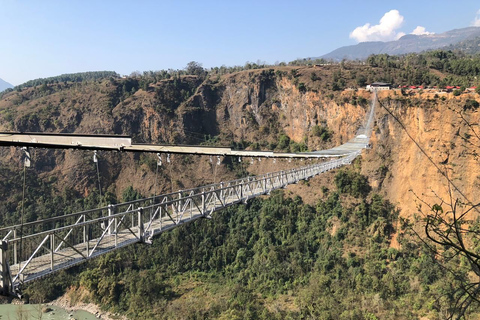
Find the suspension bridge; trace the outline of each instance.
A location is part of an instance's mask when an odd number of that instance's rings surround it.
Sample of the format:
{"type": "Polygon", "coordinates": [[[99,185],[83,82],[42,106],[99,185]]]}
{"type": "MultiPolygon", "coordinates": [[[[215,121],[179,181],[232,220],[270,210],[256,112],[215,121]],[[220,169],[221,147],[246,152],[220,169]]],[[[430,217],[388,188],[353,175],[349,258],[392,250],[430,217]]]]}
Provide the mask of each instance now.
{"type": "Polygon", "coordinates": [[[121,136],[77,135],[30,133],[0,133],[0,146],[20,146],[25,148],[26,157],[25,166],[30,163],[28,148],[36,147],[62,149],[118,150],[134,152],[156,152],[161,162],[161,153],[191,154],[218,156],[284,158],[334,158],[334,159],[297,168],[203,186],[152,197],[54,217],[7,227],[0,229],[0,289],[5,295],[12,294],[18,295],[22,285],[32,281],[134,243],[151,243],[152,239],[159,234],[200,218],[210,218],[213,213],[226,207],[240,203],[245,203],[250,199],[314,176],[351,163],[369,144],[375,110],[376,98],[374,93],[371,105],[363,126],[357,132],[356,136],[344,144],[331,149],[304,153],[280,153],[260,151],[240,151],[227,148],[217,148],[197,146],[180,146],[132,144],[130,137],[121,136]]]}

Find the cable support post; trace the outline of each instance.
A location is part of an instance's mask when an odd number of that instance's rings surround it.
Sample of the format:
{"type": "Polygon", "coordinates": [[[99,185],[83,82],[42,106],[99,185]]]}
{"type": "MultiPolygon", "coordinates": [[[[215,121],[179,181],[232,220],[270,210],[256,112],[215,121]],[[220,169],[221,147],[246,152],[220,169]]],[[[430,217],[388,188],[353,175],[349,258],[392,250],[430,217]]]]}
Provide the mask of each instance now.
{"type": "Polygon", "coordinates": [[[201,205],[201,211],[202,209],[201,214],[204,215],[205,215],[206,208],[205,197],[205,190],[206,189],[202,188],[201,197],[202,204],[201,205]]]}
{"type": "Polygon", "coordinates": [[[54,246],[55,246],[54,237],[54,233],[51,233],[50,236],[50,245],[51,257],[50,270],[53,271],[54,269],[54,255],[55,251],[54,246]]]}
{"type": "MultiPolygon", "coordinates": [[[[18,262],[18,258],[17,253],[18,255],[17,248],[17,242],[16,240],[13,244],[13,248],[14,252],[13,253],[14,264],[15,266],[18,262]]],[[[15,240],[17,237],[17,230],[15,227],[13,230],[13,236],[15,240]]]]}
{"type": "MultiPolygon", "coordinates": [[[[179,190],[178,194],[177,211],[179,214],[182,210],[182,192],[184,191],[180,190],[179,190]]],[[[177,220],[178,222],[178,219],[177,220]]]]}
{"type": "MultiPolygon", "coordinates": [[[[116,211],[116,205],[110,204],[108,206],[108,216],[110,216],[115,215],[116,211]]],[[[108,229],[108,235],[111,235],[113,227],[111,222],[113,221],[110,218],[108,221],[109,226],[108,229]]]]}
{"type": "Polygon", "coordinates": [[[244,180],[242,179],[240,183],[240,199],[243,199],[243,192],[244,180]]]}
{"type": "Polygon", "coordinates": [[[114,239],[115,247],[119,246],[118,245],[118,234],[117,230],[118,226],[118,219],[116,216],[114,219],[114,239]]]}
{"type": "MultiPolygon", "coordinates": [[[[89,225],[87,224],[85,224],[83,229],[84,242],[86,246],[86,256],[88,259],[89,255],[89,225]]],[[[83,215],[83,222],[85,223],[86,221],[86,215],[83,215]]]]}
{"type": "Polygon", "coordinates": [[[137,209],[138,215],[138,237],[140,241],[141,242],[145,242],[144,226],[142,220],[142,216],[144,211],[143,207],[141,207],[137,209]]]}

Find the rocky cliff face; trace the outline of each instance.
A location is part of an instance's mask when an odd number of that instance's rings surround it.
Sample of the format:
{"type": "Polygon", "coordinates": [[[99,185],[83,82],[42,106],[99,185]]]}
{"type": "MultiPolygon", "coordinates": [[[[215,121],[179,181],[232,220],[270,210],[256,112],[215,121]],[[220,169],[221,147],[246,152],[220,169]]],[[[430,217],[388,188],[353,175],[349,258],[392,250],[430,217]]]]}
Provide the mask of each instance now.
{"type": "MultiPolygon", "coordinates": [[[[364,118],[366,106],[353,105],[348,102],[352,92],[346,93],[347,98],[338,103],[315,88],[308,90],[299,88],[299,80],[308,83],[311,69],[306,68],[293,75],[289,66],[279,70],[270,69],[246,71],[204,81],[195,76],[191,76],[159,81],[141,89],[135,79],[67,84],[52,84],[9,93],[0,100],[0,131],[119,134],[132,136],[136,143],[166,143],[189,144],[212,143],[229,146],[234,142],[248,148],[275,149],[279,134],[285,134],[293,141],[305,143],[312,151],[336,145],[350,138],[364,118]],[[326,126],[333,131],[332,140],[326,142],[310,133],[314,125],[326,126]]],[[[104,152],[101,156],[102,161],[101,168],[104,188],[108,187],[119,196],[124,189],[130,185],[147,195],[153,193],[155,161],[155,156],[151,154],[134,155],[104,152]]],[[[35,155],[35,170],[45,176],[57,176],[59,189],[64,186],[72,187],[86,194],[88,189],[95,185],[96,174],[91,167],[91,154],[83,151],[54,151],[36,150],[35,155]]],[[[175,156],[175,165],[160,171],[158,191],[162,192],[177,188],[191,187],[201,183],[209,183],[222,178],[234,178],[234,174],[223,166],[217,169],[212,168],[207,157],[187,157],[175,156]]],[[[14,148],[1,150],[2,156],[14,172],[19,165],[20,151],[14,148]]],[[[269,168],[262,165],[263,170],[278,170],[274,167],[269,168]]]]}
{"type": "Polygon", "coordinates": [[[260,72],[242,72],[226,78],[220,85],[222,94],[217,109],[217,118],[222,131],[230,131],[235,139],[260,140],[276,140],[278,132],[285,132],[293,141],[300,142],[310,139],[309,147],[313,150],[326,146],[321,146],[309,134],[314,125],[328,126],[335,134],[330,146],[336,144],[353,136],[356,130],[363,120],[366,110],[365,106],[353,105],[347,102],[339,104],[319,91],[301,91],[292,79],[285,75],[279,75],[272,70],[260,72]]]}
{"type": "MultiPolygon", "coordinates": [[[[350,90],[332,93],[322,90],[328,80],[326,71],[310,68],[281,67],[274,69],[244,71],[204,81],[194,76],[159,81],[143,89],[135,88],[134,80],[123,80],[64,85],[52,84],[46,92],[37,87],[7,94],[0,101],[0,130],[121,134],[132,135],[135,142],[200,144],[205,142],[228,146],[234,142],[247,148],[271,149],[275,147],[280,134],[286,134],[292,141],[305,143],[311,151],[339,145],[351,138],[364,120],[368,105],[351,102],[370,98],[369,92],[350,90]],[[325,142],[311,133],[314,125],[327,126],[333,133],[331,140],[325,142]]],[[[479,144],[479,110],[463,110],[467,99],[479,99],[478,95],[471,93],[455,97],[451,94],[426,93],[403,97],[400,92],[382,92],[379,99],[402,121],[410,134],[433,160],[472,201],[478,199],[480,187],[479,144]]],[[[402,209],[402,214],[411,215],[417,211],[418,197],[430,201],[437,201],[435,194],[443,198],[447,196],[446,180],[422,153],[396,121],[379,106],[376,115],[376,125],[372,140],[373,148],[364,154],[363,169],[379,192],[384,194],[402,209]]],[[[251,166],[247,160],[235,166],[230,159],[224,159],[221,167],[212,166],[208,157],[188,156],[172,156],[173,164],[163,166],[155,177],[155,154],[127,154],[106,152],[102,154],[101,175],[103,186],[119,196],[128,185],[147,195],[154,193],[155,178],[159,180],[157,192],[165,192],[235,177],[235,171],[246,169],[253,173],[274,171],[287,164],[264,162],[251,166]]],[[[92,169],[91,154],[85,151],[47,151],[38,149],[34,153],[35,171],[45,178],[54,176],[60,189],[67,185],[85,194],[96,184],[96,172],[92,169]]],[[[1,152],[2,166],[10,168],[12,175],[20,169],[18,148],[4,148],[1,152]]]]}
{"type": "MultiPolygon", "coordinates": [[[[441,170],[470,201],[477,203],[480,196],[480,144],[478,124],[480,120],[480,110],[463,110],[467,100],[479,100],[476,94],[462,94],[459,98],[445,92],[438,97],[427,93],[397,100],[391,92],[380,94],[381,102],[402,122],[406,130],[382,107],[377,110],[377,124],[373,139],[374,148],[366,153],[364,169],[378,188],[400,207],[402,216],[411,216],[418,212],[417,206],[422,205],[421,199],[431,205],[436,203],[441,204],[442,200],[449,201],[449,185],[441,170]],[[412,140],[413,138],[424,151],[424,154],[412,140]]],[[[452,186],[450,186],[454,197],[466,202],[465,198],[452,186]]]]}

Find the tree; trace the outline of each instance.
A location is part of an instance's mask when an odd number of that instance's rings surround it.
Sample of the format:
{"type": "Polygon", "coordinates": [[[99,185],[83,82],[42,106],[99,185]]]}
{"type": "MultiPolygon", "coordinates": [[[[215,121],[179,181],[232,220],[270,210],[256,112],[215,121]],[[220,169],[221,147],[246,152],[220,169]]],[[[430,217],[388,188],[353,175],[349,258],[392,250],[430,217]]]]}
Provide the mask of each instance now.
{"type": "Polygon", "coordinates": [[[369,185],[367,177],[360,174],[354,171],[344,169],[338,172],[335,177],[335,183],[339,191],[343,193],[347,193],[355,197],[360,197],[365,198],[369,194],[371,190],[371,186],[369,185]]]}
{"type": "Polygon", "coordinates": [[[279,150],[283,150],[289,147],[290,142],[290,138],[286,135],[283,133],[279,135],[277,147],[279,150]]]}
{"type": "Polygon", "coordinates": [[[367,81],[366,77],[362,74],[361,74],[357,77],[356,81],[358,86],[360,87],[364,87],[366,85],[367,81]]]}
{"type": "Polygon", "coordinates": [[[142,195],[136,190],[131,186],[129,186],[123,191],[122,195],[123,201],[125,201],[126,202],[135,200],[143,198],[142,197],[142,195]]]}
{"type": "Polygon", "coordinates": [[[304,83],[302,82],[301,81],[298,85],[298,90],[303,93],[307,91],[307,89],[304,83]]]}
{"type": "Polygon", "coordinates": [[[131,72],[130,77],[133,78],[140,78],[142,76],[140,71],[136,70],[136,71],[131,72]]]}
{"type": "Polygon", "coordinates": [[[467,110],[474,110],[478,109],[480,103],[473,99],[468,99],[465,103],[464,108],[462,109],[467,110]]]}
{"type": "Polygon", "coordinates": [[[201,63],[194,61],[192,61],[188,63],[185,69],[185,70],[187,74],[201,76],[205,75],[206,72],[201,63]]]}
{"type": "Polygon", "coordinates": [[[449,183],[449,199],[445,200],[436,195],[438,202],[431,204],[417,197],[420,201],[419,211],[423,215],[425,239],[410,225],[410,229],[426,244],[438,263],[452,275],[458,284],[458,287],[450,297],[450,314],[448,319],[462,319],[473,304],[480,305],[480,264],[480,254],[479,250],[480,238],[480,223],[477,219],[471,218],[473,211],[479,211],[480,204],[465,203],[454,196],[449,183]],[[423,210],[421,205],[426,205],[427,211],[423,210]],[[473,274],[477,277],[474,281],[473,274]]]}

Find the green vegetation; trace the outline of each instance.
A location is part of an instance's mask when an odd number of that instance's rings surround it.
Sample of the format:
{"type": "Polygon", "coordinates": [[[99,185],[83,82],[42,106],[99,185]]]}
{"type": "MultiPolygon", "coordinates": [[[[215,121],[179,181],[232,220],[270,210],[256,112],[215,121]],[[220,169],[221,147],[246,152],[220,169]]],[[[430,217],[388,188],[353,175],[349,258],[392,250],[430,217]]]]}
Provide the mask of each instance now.
{"type": "Polygon", "coordinates": [[[475,100],[471,99],[467,99],[464,106],[464,110],[475,110],[479,108],[479,102],[475,100]]]}
{"type": "Polygon", "coordinates": [[[278,142],[276,145],[276,149],[279,151],[290,152],[295,153],[300,152],[304,152],[308,151],[308,149],[305,143],[303,142],[298,143],[290,139],[286,134],[282,133],[278,136],[278,142]]]}
{"type": "MultiPolygon", "coordinates": [[[[377,194],[371,195],[366,178],[357,172],[341,170],[334,179],[340,190],[332,192],[325,189],[324,197],[318,200],[315,206],[305,205],[299,197],[289,198],[281,191],[274,192],[268,199],[254,199],[247,204],[231,207],[214,215],[212,220],[200,220],[163,234],[155,240],[153,245],[136,245],[108,254],[88,263],[88,268],[77,267],[45,280],[35,282],[25,290],[31,299],[37,301],[52,299],[69,287],[90,292],[86,301],[98,303],[108,310],[125,314],[133,319],[172,319],[183,318],[254,319],[412,319],[427,315],[432,319],[441,319],[448,313],[457,281],[444,269],[438,266],[422,245],[413,242],[396,229],[397,213],[392,205],[377,194]],[[396,231],[402,247],[397,249],[390,246],[391,235],[396,231]]],[[[125,197],[135,197],[135,191],[129,187],[125,192],[125,197]]]]}
{"type": "Polygon", "coordinates": [[[341,169],[335,177],[335,183],[337,187],[340,192],[349,194],[355,197],[365,197],[371,192],[371,188],[366,177],[356,172],[344,169],[341,169]]]}
{"type": "MultiPolygon", "coordinates": [[[[116,203],[116,196],[109,192],[105,192],[103,199],[100,199],[98,189],[93,189],[88,196],[84,198],[77,191],[67,188],[58,191],[55,185],[56,180],[53,176],[47,180],[43,179],[34,171],[29,169],[26,175],[26,193],[23,218],[23,222],[28,222],[55,216],[62,215],[96,207],[103,202],[116,203]]],[[[22,177],[20,172],[16,172],[5,167],[1,167],[0,170],[0,193],[6,196],[2,200],[2,206],[0,206],[0,225],[5,226],[15,225],[20,223],[22,214],[22,177]]],[[[94,171],[92,169],[92,174],[85,178],[95,180],[94,171]]]]}
{"type": "MultiPolygon", "coordinates": [[[[366,59],[366,66],[362,66],[363,62],[355,61],[343,61],[339,64],[322,60],[315,61],[307,59],[294,60],[288,64],[292,66],[308,66],[321,64],[322,68],[335,70],[329,80],[331,84],[329,90],[336,91],[349,87],[363,87],[367,84],[377,81],[382,81],[398,85],[412,85],[435,86],[442,88],[449,86],[461,86],[466,87],[475,86],[479,84],[476,78],[480,69],[480,54],[467,54],[458,51],[442,50],[435,50],[419,54],[415,53],[398,56],[391,56],[387,54],[372,55],[366,59]]],[[[319,72],[315,72],[312,81],[316,78],[319,72]]]]}
{"type": "Polygon", "coordinates": [[[21,89],[31,87],[39,86],[43,86],[43,90],[47,89],[47,85],[50,84],[62,82],[79,82],[95,80],[106,79],[113,77],[114,78],[118,78],[119,76],[116,72],[112,71],[95,71],[93,72],[84,72],[69,74],[65,74],[57,76],[32,80],[26,82],[13,88],[13,90],[21,89]]]}
{"type": "Polygon", "coordinates": [[[402,56],[390,56],[385,54],[370,56],[367,60],[367,64],[373,67],[383,68],[385,75],[382,79],[396,84],[438,86],[445,89],[445,86],[452,85],[467,87],[478,84],[475,78],[480,68],[480,56],[476,55],[466,55],[462,53],[442,50],[436,50],[420,54],[409,54],[402,56]],[[430,71],[435,70],[447,75],[442,79],[430,71]]]}
{"type": "Polygon", "coordinates": [[[327,127],[315,125],[316,126],[313,126],[311,131],[314,136],[319,137],[322,141],[326,141],[330,140],[333,135],[333,132],[327,127]]]}

